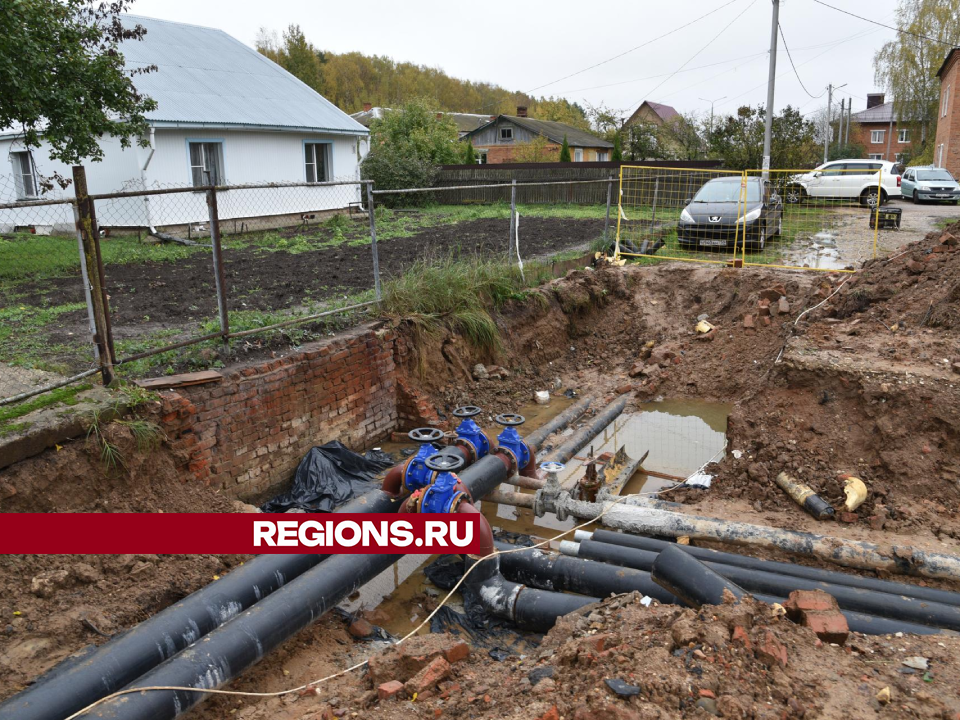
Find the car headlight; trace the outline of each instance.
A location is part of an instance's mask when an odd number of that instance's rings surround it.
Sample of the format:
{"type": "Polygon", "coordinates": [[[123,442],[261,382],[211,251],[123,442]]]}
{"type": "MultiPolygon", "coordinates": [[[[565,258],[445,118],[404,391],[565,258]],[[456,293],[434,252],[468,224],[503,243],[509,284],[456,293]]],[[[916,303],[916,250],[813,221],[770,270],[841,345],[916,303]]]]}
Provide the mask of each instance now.
{"type": "Polygon", "coordinates": [[[688,223],[695,223],[694,219],[687,209],[683,209],[680,216],[681,221],[688,223]]]}
{"type": "Polygon", "coordinates": [[[762,207],[758,207],[753,210],[749,212],[744,216],[740,218],[738,222],[752,222],[758,219],[762,211],[762,207]]]}

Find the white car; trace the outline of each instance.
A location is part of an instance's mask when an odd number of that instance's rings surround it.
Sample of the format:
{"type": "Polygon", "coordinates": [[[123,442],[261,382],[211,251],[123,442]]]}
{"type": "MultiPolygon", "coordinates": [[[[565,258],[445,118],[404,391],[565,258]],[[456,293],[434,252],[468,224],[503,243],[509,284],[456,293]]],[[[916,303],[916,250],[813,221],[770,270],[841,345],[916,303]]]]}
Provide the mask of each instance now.
{"type": "Polygon", "coordinates": [[[878,160],[858,160],[850,159],[833,161],[822,165],[807,173],[792,176],[786,180],[783,195],[784,201],[789,204],[797,204],[809,198],[858,199],[862,205],[873,207],[877,204],[878,181],[880,185],[880,205],[884,204],[891,198],[901,198],[901,177],[898,166],[893,162],[878,160]]]}

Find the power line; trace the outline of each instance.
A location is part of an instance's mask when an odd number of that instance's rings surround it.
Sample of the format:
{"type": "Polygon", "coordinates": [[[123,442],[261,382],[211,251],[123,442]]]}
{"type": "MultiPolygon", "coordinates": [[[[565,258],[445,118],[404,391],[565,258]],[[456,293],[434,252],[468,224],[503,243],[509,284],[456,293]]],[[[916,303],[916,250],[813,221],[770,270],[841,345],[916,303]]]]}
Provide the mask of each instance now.
{"type": "Polygon", "coordinates": [[[812,0],[816,3],[842,13],[856,18],[894,31],[901,34],[909,35],[943,45],[954,47],[957,43],[951,43],[907,30],[902,30],[898,28],[861,16],[819,0],[812,0]]]}
{"type": "Polygon", "coordinates": [[[610,62],[626,55],[682,30],[698,22],[732,4],[740,0],[728,0],[730,1],[693,20],[666,33],[607,59],[558,79],[541,85],[525,92],[525,94],[529,94],[541,89],[583,73],[610,62]]]}
{"type": "Polygon", "coordinates": [[[788,56],[791,66],[798,81],[804,92],[806,92],[809,97],[816,99],[823,96],[822,92],[818,97],[809,92],[802,81],[793,60],[782,29],[782,25],[778,22],[777,24],[781,39],[788,56]]]}
{"type": "Polygon", "coordinates": [[[688,64],[704,51],[726,31],[731,26],[755,4],[757,0],[754,0],[736,16],[703,46],[669,76],[658,84],[641,98],[635,105],[642,103],[646,98],[650,96],[659,88],[670,80],[688,64]]]}

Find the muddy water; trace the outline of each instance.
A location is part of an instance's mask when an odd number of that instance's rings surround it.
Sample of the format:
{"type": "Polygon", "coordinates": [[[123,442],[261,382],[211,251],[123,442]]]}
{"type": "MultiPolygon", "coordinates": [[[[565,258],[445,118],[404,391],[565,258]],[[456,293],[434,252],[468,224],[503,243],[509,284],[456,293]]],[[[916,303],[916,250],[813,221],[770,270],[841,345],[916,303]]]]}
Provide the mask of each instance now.
{"type": "MultiPolygon", "coordinates": [[[[623,445],[631,458],[638,459],[649,450],[643,468],[678,477],[687,477],[711,459],[721,459],[726,440],[726,425],[731,405],[684,400],[642,404],[637,412],[623,415],[601,432],[593,448],[594,453],[614,452],[623,445]]],[[[408,633],[427,616],[434,601],[430,594],[437,592],[421,571],[435,557],[424,555],[409,555],[363,587],[357,596],[342,606],[349,611],[379,607],[390,619],[381,623],[389,632],[399,635],[408,633]]],[[[560,523],[552,514],[538,519],[531,510],[482,501],[479,506],[495,531],[505,531],[543,538],[553,536],[578,524],[571,519],[560,523]]],[[[574,402],[563,397],[552,399],[548,406],[531,405],[517,410],[528,419],[523,431],[530,432],[546,422],[574,402]]],[[[655,491],[675,484],[670,480],[652,477],[640,470],[627,482],[622,494],[655,491]]],[[[589,446],[569,462],[560,477],[562,484],[572,483],[581,476],[589,446]]],[[[399,454],[399,450],[410,445],[402,443],[387,443],[381,449],[399,454]]],[[[456,596],[451,606],[459,611],[460,598],[456,596]]],[[[488,427],[484,430],[499,432],[499,426],[488,427]]],[[[506,486],[524,493],[535,492],[506,486]]]]}

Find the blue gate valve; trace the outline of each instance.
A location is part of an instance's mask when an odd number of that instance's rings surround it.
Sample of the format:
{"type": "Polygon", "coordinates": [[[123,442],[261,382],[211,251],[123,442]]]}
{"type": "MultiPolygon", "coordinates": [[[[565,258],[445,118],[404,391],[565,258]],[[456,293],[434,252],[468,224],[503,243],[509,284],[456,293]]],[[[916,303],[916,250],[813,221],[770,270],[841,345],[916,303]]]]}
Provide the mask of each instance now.
{"type": "Polygon", "coordinates": [[[429,485],[433,472],[427,468],[425,461],[440,449],[433,444],[442,439],[444,435],[442,429],[425,427],[415,429],[409,432],[408,436],[411,440],[420,444],[419,450],[415,456],[411,458],[406,467],[403,478],[403,482],[406,489],[411,492],[429,485]]]}
{"type": "Polygon", "coordinates": [[[524,423],[525,419],[522,415],[511,413],[505,413],[496,416],[494,420],[505,428],[497,438],[500,448],[508,450],[515,458],[518,471],[524,468],[529,463],[531,456],[530,450],[515,428],[524,423]]]}
{"type": "Polygon", "coordinates": [[[437,473],[433,483],[423,491],[419,505],[420,513],[454,513],[462,500],[469,500],[469,496],[464,492],[456,490],[455,487],[460,481],[455,472],[465,466],[465,461],[457,456],[438,453],[426,459],[425,463],[426,467],[437,473]]]}
{"type": "Polygon", "coordinates": [[[482,413],[481,408],[469,405],[456,408],[453,412],[454,417],[463,419],[456,431],[458,438],[467,443],[473,448],[476,461],[485,456],[489,453],[490,447],[489,440],[478,425],[472,418],[482,413]]]}

